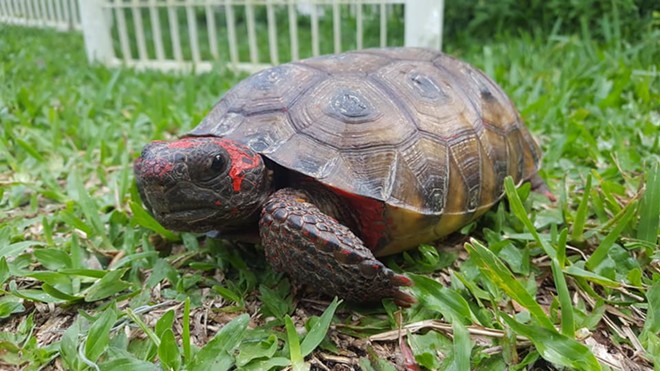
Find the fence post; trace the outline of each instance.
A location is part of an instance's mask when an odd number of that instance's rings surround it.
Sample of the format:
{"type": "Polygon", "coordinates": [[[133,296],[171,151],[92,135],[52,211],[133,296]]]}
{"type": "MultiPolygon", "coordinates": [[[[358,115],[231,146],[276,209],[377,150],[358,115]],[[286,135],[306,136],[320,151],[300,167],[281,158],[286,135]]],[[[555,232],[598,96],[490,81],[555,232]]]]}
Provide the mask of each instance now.
{"type": "Polygon", "coordinates": [[[418,47],[428,47],[440,50],[442,47],[442,33],[444,5],[444,0],[406,0],[405,5],[405,46],[418,47]]]}
{"type": "Polygon", "coordinates": [[[82,28],[87,56],[90,62],[99,62],[105,64],[111,64],[115,58],[111,36],[111,30],[110,17],[107,17],[103,5],[106,0],[78,0],[82,28]]]}

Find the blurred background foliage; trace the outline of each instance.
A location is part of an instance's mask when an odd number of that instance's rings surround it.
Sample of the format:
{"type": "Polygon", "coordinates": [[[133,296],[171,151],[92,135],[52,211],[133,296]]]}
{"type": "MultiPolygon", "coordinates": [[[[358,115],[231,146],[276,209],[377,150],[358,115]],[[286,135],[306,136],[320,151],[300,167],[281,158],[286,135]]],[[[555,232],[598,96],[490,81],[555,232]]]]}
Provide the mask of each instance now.
{"type": "Polygon", "coordinates": [[[654,0],[500,0],[496,1],[482,0],[445,1],[444,30],[446,39],[464,38],[487,40],[494,37],[506,37],[527,32],[540,32],[544,34],[590,34],[593,38],[605,41],[620,38],[633,40],[646,35],[643,29],[660,27],[660,1],[654,0]],[[611,35],[612,30],[621,34],[611,35]]]}

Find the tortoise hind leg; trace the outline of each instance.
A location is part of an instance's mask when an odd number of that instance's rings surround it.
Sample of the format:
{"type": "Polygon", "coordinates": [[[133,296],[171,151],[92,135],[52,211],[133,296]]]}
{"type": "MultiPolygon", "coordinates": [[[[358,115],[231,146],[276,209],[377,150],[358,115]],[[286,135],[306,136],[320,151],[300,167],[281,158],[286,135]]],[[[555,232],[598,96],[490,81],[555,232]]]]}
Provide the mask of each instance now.
{"type": "Polygon", "coordinates": [[[540,193],[546,196],[550,201],[554,202],[557,200],[555,195],[551,192],[544,180],[540,177],[538,173],[535,173],[530,179],[531,186],[533,191],[540,193]]]}
{"type": "Polygon", "coordinates": [[[413,297],[401,291],[398,287],[413,285],[407,277],[395,273],[383,265],[350,229],[312,204],[308,192],[291,189],[282,189],[273,194],[263,209],[259,225],[261,240],[268,260],[274,268],[289,275],[293,280],[329,295],[335,295],[352,302],[374,302],[384,298],[393,298],[398,305],[407,307],[415,301],[413,297]]]}

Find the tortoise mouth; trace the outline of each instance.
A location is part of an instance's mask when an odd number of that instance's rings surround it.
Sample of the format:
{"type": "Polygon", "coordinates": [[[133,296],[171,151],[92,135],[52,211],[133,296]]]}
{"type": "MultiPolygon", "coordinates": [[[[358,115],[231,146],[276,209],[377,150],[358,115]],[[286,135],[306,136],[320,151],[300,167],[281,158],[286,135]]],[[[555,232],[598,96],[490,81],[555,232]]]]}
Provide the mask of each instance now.
{"type": "Polygon", "coordinates": [[[196,232],[206,232],[215,228],[212,225],[214,220],[218,220],[223,215],[223,210],[213,203],[219,196],[213,192],[185,181],[166,186],[145,182],[138,182],[141,197],[147,209],[162,226],[170,230],[196,232]]]}
{"type": "Polygon", "coordinates": [[[212,222],[216,217],[219,211],[215,209],[188,209],[186,210],[182,210],[163,212],[154,212],[154,216],[165,228],[176,231],[189,232],[207,232],[215,229],[212,222]]]}

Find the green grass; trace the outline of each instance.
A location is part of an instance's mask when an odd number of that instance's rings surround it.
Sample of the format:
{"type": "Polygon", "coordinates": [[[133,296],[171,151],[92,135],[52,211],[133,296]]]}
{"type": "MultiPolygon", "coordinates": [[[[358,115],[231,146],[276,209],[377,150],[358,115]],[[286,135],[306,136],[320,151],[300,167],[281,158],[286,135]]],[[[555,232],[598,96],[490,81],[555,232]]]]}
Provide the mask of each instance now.
{"type": "Polygon", "coordinates": [[[364,369],[398,369],[415,363],[429,369],[546,369],[554,366],[593,370],[610,363],[630,362],[649,367],[660,366],[660,253],[658,245],[660,202],[660,94],[658,31],[640,27],[637,39],[592,39],[592,33],[522,33],[517,36],[497,36],[483,44],[467,38],[447,39],[446,51],[480,67],[497,80],[508,93],[545,149],[542,174],[559,200],[554,204],[524,187],[516,190],[507,184],[508,200],[437,248],[428,246],[387,259],[388,265],[409,275],[417,285],[411,289],[420,303],[400,312],[390,301],[371,308],[328,302],[328,298],[295,290],[285,278],[269,269],[259,250],[187,234],[156,233],[142,210],[133,181],[131,164],[145,143],[186,132],[199,122],[222,93],[242,78],[227,72],[180,76],[87,65],[81,35],[7,27],[0,29],[0,265],[0,368],[133,369],[258,369],[346,364],[364,369]],[[400,326],[410,331],[398,340],[400,326]]]}

